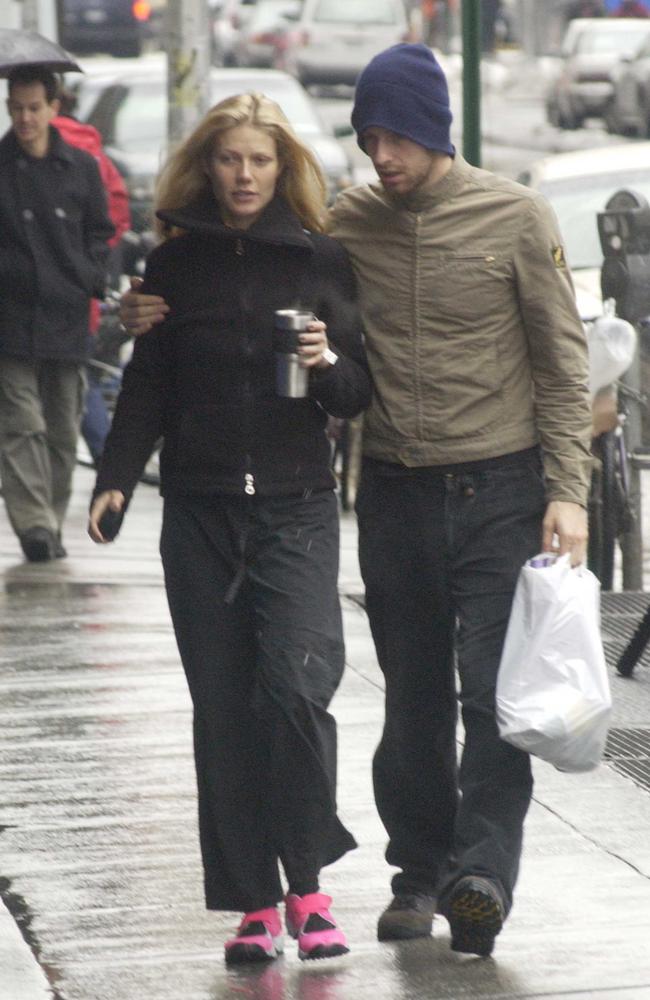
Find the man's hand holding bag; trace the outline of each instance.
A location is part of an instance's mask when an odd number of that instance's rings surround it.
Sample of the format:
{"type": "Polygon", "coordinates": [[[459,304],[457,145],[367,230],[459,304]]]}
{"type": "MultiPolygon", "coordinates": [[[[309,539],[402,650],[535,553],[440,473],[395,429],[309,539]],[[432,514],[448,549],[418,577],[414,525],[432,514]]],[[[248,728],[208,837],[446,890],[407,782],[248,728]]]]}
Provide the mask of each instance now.
{"type": "Polygon", "coordinates": [[[602,757],[611,715],[611,697],[600,631],[599,581],[583,566],[571,568],[569,555],[559,557],[543,554],[528,561],[521,570],[516,589],[499,671],[496,690],[497,718],[501,737],[515,746],[551,763],[560,770],[577,772],[595,769],[602,757]]]}

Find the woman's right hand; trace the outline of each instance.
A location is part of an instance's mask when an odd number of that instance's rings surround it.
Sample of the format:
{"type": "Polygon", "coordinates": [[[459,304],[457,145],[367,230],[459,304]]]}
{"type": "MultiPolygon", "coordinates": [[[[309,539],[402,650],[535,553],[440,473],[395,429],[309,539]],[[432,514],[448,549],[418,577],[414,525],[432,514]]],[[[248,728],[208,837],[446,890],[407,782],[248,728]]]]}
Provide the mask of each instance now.
{"type": "Polygon", "coordinates": [[[145,333],[158,323],[164,320],[169,308],[163,297],[155,295],[145,294],[138,292],[144,280],[138,277],[130,277],[130,288],[121,296],[119,314],[121,322],[129,334],[136,337],[145,333]]]}
{"type": "Polygon", "coordinates": [[[111,490],[103,492],[96,497],[91,507],[88,524],[88,534],[93,541],[99,544],[106,544],[113,540],[103,536],[99,527],[99,522],[102,516],[107,510],[111,510],[118,514],[123,509],[125,501],[124,494],[118,490],[111,490]]]}

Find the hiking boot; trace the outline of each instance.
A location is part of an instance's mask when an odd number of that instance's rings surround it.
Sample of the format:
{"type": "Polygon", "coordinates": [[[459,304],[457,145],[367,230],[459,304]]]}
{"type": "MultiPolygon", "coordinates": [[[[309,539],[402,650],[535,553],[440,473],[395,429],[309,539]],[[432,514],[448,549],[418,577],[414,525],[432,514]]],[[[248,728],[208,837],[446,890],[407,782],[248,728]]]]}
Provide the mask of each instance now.
{"type": "Polygon", "coordinates": [[[345,936],[339,928],[329,910],[332,901],[331,897],[322,893],[313,893],[303,896],[289,894],[286,898],[286,924],[288,933],[298,941],[298,954],[300,959],[304,960],[329,958],[345,954],[349,951],[345,936]]]}
{"type": "Polygon", "coordinates": [[[24,534],[20,536],[20,543],[27,560],[31,562],[43,562],[51,560],[55,557],[55,536],[45,527],[36,526],[27,530],[24,534]]]}
{"type": "Polygon", "coordinates": [[[505,911],[500,892],[492,881],[480,876],[467,876],[460,879],[452,889],[441,910],[450,924],[451,936],[451,950],[486,957],[492,953],[496,936],[501,931],[505,918],[505,911]]]}
{"type": "Polygon", "coordinates": [[[261,962],[273,960],[283,951],[283,938],[280,919],[277,908],[271,907],[245,914],[234,937],[225,942],[225,960],[227,964],[240,964],[250,962],[261,962]]]}
{"type": "Polygon", "coordinates": [[[377,927],[377,936],[379,941],[400,940],[406,940],[429,936],[432,932],[433,919],[436,911],[436,898],[430,895],[418,894],[396,893],[389,905],[380,916],[377,927]]]}

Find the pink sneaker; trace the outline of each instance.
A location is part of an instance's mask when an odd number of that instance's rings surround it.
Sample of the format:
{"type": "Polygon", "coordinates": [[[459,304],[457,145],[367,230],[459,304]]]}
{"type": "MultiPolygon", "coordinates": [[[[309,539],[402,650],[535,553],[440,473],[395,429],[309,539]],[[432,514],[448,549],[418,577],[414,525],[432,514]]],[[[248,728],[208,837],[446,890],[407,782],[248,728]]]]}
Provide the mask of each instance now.
{"type": "Polygon", "coordinates": [[[239,964],[249,962],[260,962],[276,959],[283,950],[283,938],[280,918],[277,908],[271,907],[262,910],[246,913],[240,923],[236,936],[225,942],[225,959],[227,964],[239,964]]]}
{"type": "Polygon", "coordinates": [[[298,940],[299,959],[321,959],[345,954],[349,951],[344,934],[338,927],[329,910],[332,901],[331,897],[322,893],[313,893],[301,897],[294,894],[286,895],[286,924],[289,935],[298,940]]]}

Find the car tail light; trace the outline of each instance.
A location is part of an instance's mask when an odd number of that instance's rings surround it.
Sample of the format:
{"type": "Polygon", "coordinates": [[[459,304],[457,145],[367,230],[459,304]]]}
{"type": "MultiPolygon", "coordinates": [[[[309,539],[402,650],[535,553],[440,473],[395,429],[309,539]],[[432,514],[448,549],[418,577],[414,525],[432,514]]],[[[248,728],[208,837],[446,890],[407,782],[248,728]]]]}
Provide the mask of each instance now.
{"type": "Polygon", "coordinates": [[[151,13],[151,5],[145,0],[134,0],[132,7],[132,12],[135,19],[141,22],[149,20],[151,13]]]}

